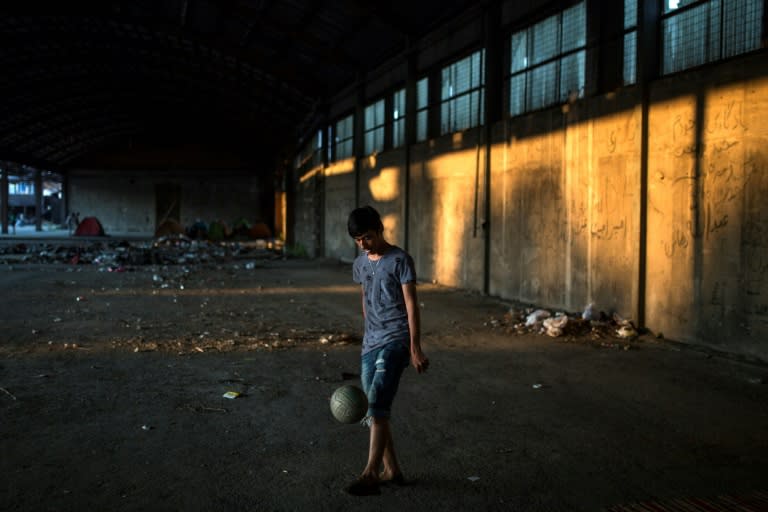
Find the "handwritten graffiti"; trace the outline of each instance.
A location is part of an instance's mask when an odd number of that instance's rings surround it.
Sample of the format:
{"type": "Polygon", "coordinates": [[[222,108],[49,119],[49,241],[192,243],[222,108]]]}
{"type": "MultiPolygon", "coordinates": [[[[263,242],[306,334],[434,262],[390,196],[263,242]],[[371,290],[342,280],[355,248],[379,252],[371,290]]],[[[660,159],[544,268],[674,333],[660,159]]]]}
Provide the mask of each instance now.
{"type": "Polygon", "coordinates": [[[610,240],[614,238],[623,237],[626,235],[626,222],[624,218],[618,223],[613,225],[609,225],[606,223],[597,224],[592,226],[590,233],[593,238],[601,240],[610,240]]]}
{"type": "Polygon", "coordinates": [[[686,249],[689,245],[689,241],[688,236],[685,231],[678,228],[673,230],[672,242],[662,242],[664,247],[664,251],[667,257],[672,258],[675,254],[678,249],[686,249]]]}
{"type": "Polygon", "coordinates": [[[687,140],[695,130],[695,120],[691,118],[684,119],[681,115],[677,115],[673,121],[672,132],[673,142],[677,142],[681,139],[687,140]]]}
{"type": "Polygon", "coordinates": [[[708,211],[705,228],[707,234],[715,233],[718,230],[723,228],[728,225],[729,218],[728,214],[723,214],[722,216],[713,219],[710,213],[708,211]]]}
{"type": "Polygon", "coordinates": [[[707,124],[706,130],[708,134],[712,134],[736,131],[748,131],[744,123],[742,115],[743,102],[730,101],[714,112],[714,114],[707,124]]]}

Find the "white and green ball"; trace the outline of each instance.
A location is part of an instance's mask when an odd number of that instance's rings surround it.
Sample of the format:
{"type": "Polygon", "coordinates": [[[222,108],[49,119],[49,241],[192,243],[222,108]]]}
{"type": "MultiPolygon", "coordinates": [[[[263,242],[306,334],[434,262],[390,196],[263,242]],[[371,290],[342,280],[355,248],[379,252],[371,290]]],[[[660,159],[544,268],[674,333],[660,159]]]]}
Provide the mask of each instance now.
{"type": "Polygon", "coordinates": [[[359,422],[365,417],[368,407],[368,402],[365,393],[358,387],[351,385],[343,385],[335,390],[330,399],[330,409],[335,419],[342,423],[349,424],[359,422]]]}

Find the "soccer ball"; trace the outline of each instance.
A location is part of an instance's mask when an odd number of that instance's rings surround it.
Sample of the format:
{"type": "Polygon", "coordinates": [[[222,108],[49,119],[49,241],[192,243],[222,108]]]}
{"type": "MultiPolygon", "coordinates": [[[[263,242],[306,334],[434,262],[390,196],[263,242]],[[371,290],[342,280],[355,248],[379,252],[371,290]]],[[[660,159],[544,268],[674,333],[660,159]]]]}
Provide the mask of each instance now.
{"type": "Polygon", "coordinates": [[[351,385],[343,385],[335,390],[330,399],[330,407],[332,414],[339,422],[349,424],[358,422],[364,418],[367,412],[368,406],[367,398],[364,392],[358,387],[351,385]]]}

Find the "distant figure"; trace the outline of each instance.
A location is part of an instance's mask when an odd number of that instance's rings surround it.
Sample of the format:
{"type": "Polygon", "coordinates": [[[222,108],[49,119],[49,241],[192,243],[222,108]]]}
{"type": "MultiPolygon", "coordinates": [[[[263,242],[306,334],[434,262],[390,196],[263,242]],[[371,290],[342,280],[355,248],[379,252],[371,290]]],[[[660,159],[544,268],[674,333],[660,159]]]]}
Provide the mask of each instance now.
{"type": "Polygon", "coordinates": [[[66,222],[69,233],[69,235],[72,235],[80,224],[79,217],[79,212],[71,212],[67,217],[66,222]]]}
{"type": "Polygon", "coordinates": [[[16,216],[14,211],[10,210],[9,209],[8,218],[8,223],[12,228],[12,232],[15,236],[16,232],[16,216]]]}

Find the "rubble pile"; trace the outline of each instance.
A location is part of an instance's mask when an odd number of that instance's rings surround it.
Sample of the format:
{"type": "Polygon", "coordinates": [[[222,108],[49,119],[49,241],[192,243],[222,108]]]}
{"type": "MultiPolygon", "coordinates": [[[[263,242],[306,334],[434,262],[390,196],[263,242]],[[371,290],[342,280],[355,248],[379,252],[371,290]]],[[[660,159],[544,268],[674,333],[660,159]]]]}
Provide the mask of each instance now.
{"type": "Polygon", "coordinates": [[[638,331],[632,321],[623,318],[617,313],[608,314],[602,311],[597,311],[594,304],[589,304],[582,313],[552,312],[548,310],[529,307],[511,307],[501,320],[491,319],[487,324],[494,328],[500,328],[509,333],[522,334],[534,333],[571,341],[577,338],[597,341],[604,347],[629,349],[629,342],[636,339],[639,335],[638,331]]]}

